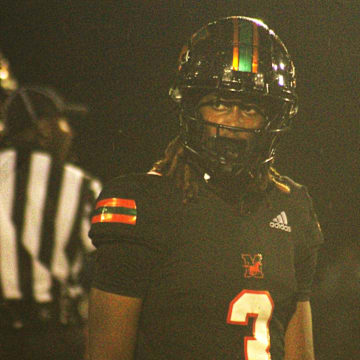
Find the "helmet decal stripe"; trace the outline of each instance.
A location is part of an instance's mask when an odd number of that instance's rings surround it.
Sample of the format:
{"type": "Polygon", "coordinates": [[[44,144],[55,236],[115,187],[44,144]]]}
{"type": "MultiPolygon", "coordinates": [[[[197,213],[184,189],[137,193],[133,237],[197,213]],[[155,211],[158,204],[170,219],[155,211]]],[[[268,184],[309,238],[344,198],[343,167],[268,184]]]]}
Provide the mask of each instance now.
{"type": "Polygon", "coordinates": [[[240,45],[239,52],[239,71],[248,72],[252,72],[252,60],[253,56],[252,51],[252,41],[253,43],[252,34],[253,32],[252,25],[253,24],[245,23],[240,27],[239,41],[240,45]]]}
{"type": "Polygon", "coordinates": [[[233,21],[234,28],[233,37],[233,70],[238,71],[239,69],[239,33],[238,18],[234,18],[233,21]]]}
{"type": "Polygon", "coordinates": [[[257,73],[258,71],[258,52],[259,42],[258,25],[255,23],[253,23],[253,50],[252,67],[252,71],[253,73],[257,73]]]}

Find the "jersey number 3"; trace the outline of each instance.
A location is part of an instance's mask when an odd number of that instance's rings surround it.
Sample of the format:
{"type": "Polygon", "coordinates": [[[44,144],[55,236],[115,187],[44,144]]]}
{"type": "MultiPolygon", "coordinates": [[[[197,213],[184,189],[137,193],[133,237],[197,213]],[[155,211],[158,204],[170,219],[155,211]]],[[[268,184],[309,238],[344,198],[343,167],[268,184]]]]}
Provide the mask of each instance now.
{"type": "Polygon", "coordinates": [[[265,291],[243,290],[230,302],[227,319],[227,323],[237,325],[248,325],[249,317],[253,317],[253,336],[244,337],[244,351],[246,360],[271,360],[270,351],[270,344],[269,325],[274,307],[274,304],[269,292],[265,291]]]}

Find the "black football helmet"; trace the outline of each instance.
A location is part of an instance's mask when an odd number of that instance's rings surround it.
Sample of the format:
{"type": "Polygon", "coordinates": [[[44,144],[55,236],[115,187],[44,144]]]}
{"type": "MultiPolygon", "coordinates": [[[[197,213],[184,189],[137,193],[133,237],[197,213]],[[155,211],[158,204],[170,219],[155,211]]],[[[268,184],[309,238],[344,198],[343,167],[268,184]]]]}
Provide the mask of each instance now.
{"type": "Polygon", "coordinates": [[[255,178],[272,163],[279,135],[289,129],[298,109],[297,103],[295,69],[292,61],[285,46],[276,34],[262,22],[256,19],[239,16],[220,19],[204,26],[193,35],[180,53],[176,80],[170,90],[170,97],[180,105],[180,118],[181,138],[186,149],[208,173],[214,175],[218,173],[255,178]],[[200,115],[198,102],[203,96],[212,93],[217,95],[219,99],[226,97],[232,97],[260,105],[264,109],[265,125],[262,129],[251,130],[239,127],[221,125],[205,121],[200,115]],[[252,140],[244,144],[244,140],[235,141],[221,134],[224,128],[228,131],[253,133],[252,140]],[[207,126],[216,127],[216,135],[205,140],[203,134],[207,126]]]}

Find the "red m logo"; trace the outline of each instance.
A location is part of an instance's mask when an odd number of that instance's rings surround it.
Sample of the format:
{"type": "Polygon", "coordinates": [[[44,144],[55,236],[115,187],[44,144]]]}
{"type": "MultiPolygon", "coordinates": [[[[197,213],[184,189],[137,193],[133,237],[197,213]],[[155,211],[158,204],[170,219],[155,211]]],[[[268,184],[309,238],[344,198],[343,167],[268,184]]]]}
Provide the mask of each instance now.
{"type": "Polygon", "coordinates": [[[260,254],[251,255],[249,254],[242,254],[243,266],[245,269],[244,277],[247,278],[255,277],[256,278],[263,278],[264,276],[262,269],[262,255],[260,254]]]}

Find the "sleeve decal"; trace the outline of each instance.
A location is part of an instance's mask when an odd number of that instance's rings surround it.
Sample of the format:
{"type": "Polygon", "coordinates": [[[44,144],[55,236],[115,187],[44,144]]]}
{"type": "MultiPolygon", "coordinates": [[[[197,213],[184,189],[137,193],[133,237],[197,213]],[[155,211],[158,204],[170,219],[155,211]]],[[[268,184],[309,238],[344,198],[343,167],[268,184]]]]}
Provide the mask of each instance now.
{"type": "Polygon", "coordinates": [[[130,199],[110,198],[109,199],[105,199],[98,201],[96,205],[96,209],[100,208],[101,207],[122,207],[132,209],[136,209],[136,205],[135,200],[130,199]]]}
{"type": "Polygon", "coordinates": [[[130,199],[111,198],[107,199],[104,199],[97,202],[92,220],[92,224],[102,222],[122,223],[132,225],[136,225],[137,213],[135,200],[130,199]]]}

